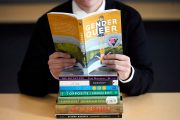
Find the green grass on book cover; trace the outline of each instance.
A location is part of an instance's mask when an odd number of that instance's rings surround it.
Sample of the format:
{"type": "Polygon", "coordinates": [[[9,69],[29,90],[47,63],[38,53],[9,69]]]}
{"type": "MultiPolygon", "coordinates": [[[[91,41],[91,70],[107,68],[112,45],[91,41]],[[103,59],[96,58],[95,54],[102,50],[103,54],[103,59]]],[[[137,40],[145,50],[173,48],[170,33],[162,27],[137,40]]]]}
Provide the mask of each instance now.
{"type": "Polygon", "coordinates": [[[87,16],[79,18],[79,17],[73,14],[61,12],[51,12],[47,14],[49,24],[56,52],[57,51],[64,52],[70,54],[71,56],[72,57],[76,59],[77,65],[78,66],[83,70],[83,72],[87,74],[98,68],[102,66],[105,66],[101,63],[101,59],[102,61],[104,55],[111,54],[123,54],[122,36],[121,15],[121,11],[116,9],[112,9],[110,10],[106,10],[99,12],[95,12],[87,15],[87,16]]]}

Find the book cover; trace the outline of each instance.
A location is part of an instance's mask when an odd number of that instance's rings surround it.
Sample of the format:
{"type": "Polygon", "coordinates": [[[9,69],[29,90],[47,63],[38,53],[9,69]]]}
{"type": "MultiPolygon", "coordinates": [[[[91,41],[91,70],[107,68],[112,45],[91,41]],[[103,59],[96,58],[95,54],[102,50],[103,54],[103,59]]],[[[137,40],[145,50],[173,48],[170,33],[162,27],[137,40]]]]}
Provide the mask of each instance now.
{"type": "Polygon", "coordinates": [[[92,105],[90,104],[96,104],[94,105],[99,104],[118,104],[123,101],[120,100],[120,96],[97,96],[99,97],[95,96],[96,97],[92,96],[88,96],[86,97],[58,97],[57,102],[56,104],[61,105],[83,105],[88,104],[92,105]]]}
{"type": "Polygon", "coordinates": [[[94,114],[92,113],[96,114],[101,113],[101,114],[108,113],[117,113],[122,114],[123,110],[122,108],[122,104],[119,104],[115,105],[56,105],[56,114],[94,114]]]}
{"type": "Polygon", "coordinates": [[[98,12],[90,14],[83,18],[79,18],[73,14],[68,13],[54,12],[48,13],[48,18],[51,32],[55,47],[56,51],[59,51],[68,53],[74,58],[77,60],[77,66],[81,68],[84,74],[88,74],[92,71],[102,66],[104,66],[105,65],[101,64],[102,57],[106,54],[111,54],[115,53],[118,54],[122,54],[123,49],[122,48],[122,40],[121,19],[121,11],[119,10],[113,9],[111,10],[106,10],[102,12],[98,12]]]}

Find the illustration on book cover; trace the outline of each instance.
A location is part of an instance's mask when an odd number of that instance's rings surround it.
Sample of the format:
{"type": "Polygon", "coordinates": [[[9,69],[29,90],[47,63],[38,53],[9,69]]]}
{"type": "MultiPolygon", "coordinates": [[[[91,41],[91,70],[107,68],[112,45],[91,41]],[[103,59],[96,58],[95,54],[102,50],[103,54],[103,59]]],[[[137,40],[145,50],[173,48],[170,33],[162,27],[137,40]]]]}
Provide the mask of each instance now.
{"type": "Polygon", "coordinates": [[[101,60],[102,60],[104,55],[109,54],[122,54],[123,51],[122,46],[122,40],[121,19],[121,12],[118,10],[112,9],[114,10],[107,10],[103,12],[91,14],[83,18],[79,18],[74,15],[70,14],[60,13],[49,13],[48,16],[50,26],[53,39],[55,46],[56,51],[59,51],[68,53],[74,58],[77,60],[77,66],[81,68],[85,74],[88,74],[94,70],[105,65],[101,64],[101,60]]]}

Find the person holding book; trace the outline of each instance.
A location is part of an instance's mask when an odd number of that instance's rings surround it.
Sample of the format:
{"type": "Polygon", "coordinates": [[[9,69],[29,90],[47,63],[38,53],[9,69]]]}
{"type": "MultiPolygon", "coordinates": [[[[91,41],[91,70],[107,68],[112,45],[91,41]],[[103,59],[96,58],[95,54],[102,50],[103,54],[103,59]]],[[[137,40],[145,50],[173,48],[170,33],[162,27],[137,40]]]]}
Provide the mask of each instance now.
{"type": "MultiPolygon", "coordinates": [[[[64,12],[76,14],[77,16],[81,17],[85,16],[89,13],[101,11],[109,9],[117,9],[121,10],[122,25],[123,55],[119,54],[113,54],[103,55],[102,63],[116,70],[119,75],[119,80],[121,88],[121,91],[129,95],[139,95],[147,92],[153,81],[153,77],[152,64],[147,51],[147,42],[145,31],[143,25],[142,20],[138,12],[132,8],[118,1],[112,0],[70,0],[58,6],[48,12],[64,12]]],[[[76,60],[66,53],[60,52],[55,52],[54,46],[47,18],[47,14],[45,14],[37,21],[35,30],[31,38],[27,52],[21,68],[18,74],[18,82],[21,93],[38,96],[42,96],[46,95],[51,92],[58,92],[58,81],[56,80],[63,69],[68,67],[75,66],[76,60]]]]}

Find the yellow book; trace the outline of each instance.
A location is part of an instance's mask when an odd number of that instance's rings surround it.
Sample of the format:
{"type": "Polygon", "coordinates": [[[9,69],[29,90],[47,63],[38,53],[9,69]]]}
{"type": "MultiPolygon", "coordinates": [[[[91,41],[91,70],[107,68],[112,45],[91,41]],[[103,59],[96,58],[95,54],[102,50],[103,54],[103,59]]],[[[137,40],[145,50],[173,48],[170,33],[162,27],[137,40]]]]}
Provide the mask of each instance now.
{"type": "Polygon", "coordinates": [[[82,69],[84,74],[88,74],[94,70],[100,67],[104,66],[101,62],[102,59],[104,55],[109,54],[122,54],[123,49],[122,48],[122,39],[121,18],[121,10],[112,9],[110,10],[106,10],[102,12],[98,12],[89,14],[85,17],[79,19],[76,15],[68,13],[56,12],[51,12],[47,14],[48,16],[49,23],[52,36],[56,51],[59,51],[68,53],[74,58],[77,60],[77,66],[81,68],[82,69]]]}

